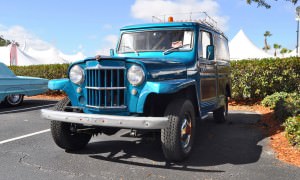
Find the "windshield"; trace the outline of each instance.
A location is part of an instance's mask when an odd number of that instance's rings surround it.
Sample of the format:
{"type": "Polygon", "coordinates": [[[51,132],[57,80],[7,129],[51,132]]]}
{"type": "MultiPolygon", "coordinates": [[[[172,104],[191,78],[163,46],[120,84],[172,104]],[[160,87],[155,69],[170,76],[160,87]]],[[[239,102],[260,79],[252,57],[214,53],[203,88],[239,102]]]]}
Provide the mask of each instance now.
{"type": "Polygon", "coordinates": [[[119,44],[118,52],[121,53],[135,52],[135,53],[143,51],[171,51],[169,50],[176,51],[188,51],[192,49],[193,41],[193,31],[189,30],[161,30],[157,31],[149,31],[137,32],[123,33],[121,39],[120,46],[119,44]]]}

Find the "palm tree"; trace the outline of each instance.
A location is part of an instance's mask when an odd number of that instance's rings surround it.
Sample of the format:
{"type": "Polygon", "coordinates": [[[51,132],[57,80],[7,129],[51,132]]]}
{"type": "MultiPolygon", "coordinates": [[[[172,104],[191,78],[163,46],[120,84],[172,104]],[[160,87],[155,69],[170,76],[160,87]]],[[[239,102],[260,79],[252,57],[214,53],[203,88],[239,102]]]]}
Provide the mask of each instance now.
{"type": "Polygon", "coordinates": [[[264,40],[265,45],[263,49],[267,52],[270,48],[270,47],[267,42],[267,38],[273,35],[269,32],[271,31],[266,31],[264,34],[265,39],[264,40]]]}
{"type": "Polygon", "coordinates": [[[275,43],[273,46],[275,50],[274,55],[276,58],[277,54],[277,49],[281,49],[281,45],[275,43]]]}
{"type": "Polygon", "coordinates": [[[280,52],[284,58],[284,54],[289,53],[287,52],[291,51],[286,48],[282,48],[280,52]]]}

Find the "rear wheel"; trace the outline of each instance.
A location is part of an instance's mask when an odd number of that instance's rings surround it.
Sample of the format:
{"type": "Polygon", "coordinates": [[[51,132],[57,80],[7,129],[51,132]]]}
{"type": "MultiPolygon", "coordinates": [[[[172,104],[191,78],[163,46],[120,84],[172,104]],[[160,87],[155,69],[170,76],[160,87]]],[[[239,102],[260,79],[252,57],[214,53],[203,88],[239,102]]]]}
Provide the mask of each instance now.
{"type": "MultiPolygon", "coordinates": [[[[85,133],[80,133],[76,132],[76,130],[80,125],[78,124],[61,122],[57,121],[51,121],[51,132],[55,143],[61,148],[67,150],[78,150],[83,148],[87,145],[93,135],[85,133]]],[[[60,111],[64,111],[66,106],[70,105],[70,101],[67,97],[65,98],[59,102],[58,102],[54,108],[54,110],[60,111]]]]}
{"type": "Polygon", "coordinates": [[[223,123],[227,121],[228,117],[228,99],[229,98],[225,97],[225,105],[219,108],[214,111],[213,110],[213,114],[214,120],[218,123],[223,123]]]}
{"type": "Polygon", "coordinates": [[[18,106],[23,102],[24,96],[25,95],[17,94],[13,94],[6,96],[6,97],[4,101],[4,104],[8,106],[18,106]]]}
{"type": "Polygon", "coordinates": [[[165,116],[168,116],[169,120],[169,126],[161,131],[161,139],[163,152],[167,160],[174,161],[181,161],[187,157],[191,152],[195,136],[196,127],[194,107],[191,101],[186,99],[180,99],[172,102],[168,105],[165,112],[165,116]]]}

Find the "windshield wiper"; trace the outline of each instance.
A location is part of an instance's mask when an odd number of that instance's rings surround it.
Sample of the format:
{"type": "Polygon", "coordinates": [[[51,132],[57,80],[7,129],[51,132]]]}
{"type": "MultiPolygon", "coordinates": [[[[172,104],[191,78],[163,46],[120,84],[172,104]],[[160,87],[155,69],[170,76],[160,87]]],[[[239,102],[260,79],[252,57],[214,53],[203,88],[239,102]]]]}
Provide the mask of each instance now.
{"type": "Polygon", "coordinates": [[[139,56],[139,52],[135,49],[133,47],[127,46],[122,46],[125,48],[133,50],[134,54],[135,52],[137,56],[139,56]]]}
{"type": "Polygon", "coordinates": [[[164,51],[163,52],[164,55],[166,55],[166,54],[171,52],[172,51],[176,49],[182,48],[186,46],[190,46],[190,44],[183,44],[185,45],[176,46],[178,47],[173,47],[164,51]]]}

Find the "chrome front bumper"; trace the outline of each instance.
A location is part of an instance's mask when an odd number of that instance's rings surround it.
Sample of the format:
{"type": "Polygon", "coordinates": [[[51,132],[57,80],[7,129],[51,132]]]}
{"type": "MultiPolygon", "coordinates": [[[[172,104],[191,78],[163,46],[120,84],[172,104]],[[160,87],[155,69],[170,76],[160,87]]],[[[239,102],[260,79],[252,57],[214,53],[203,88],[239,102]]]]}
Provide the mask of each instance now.
{"type": "Polygon", "coordinates": [[[57,111],[46,109],[42,109],[41,112],[41,117],[45,119],[64,122],[72,123],[76,123],[85,125],[89,125],[109,127],[125,128],[134,129],[163,129],[167,127],[168,125],[168,118],[166,117],[156,117],[122,116],[108,115],[90,114],[70,112],[57,111]]]}

